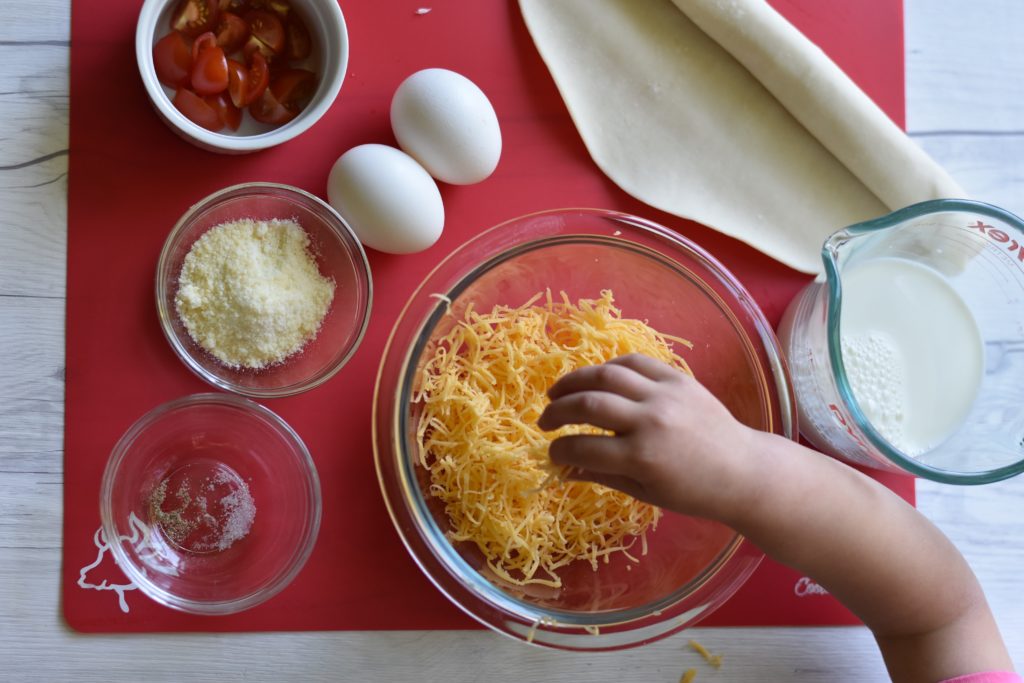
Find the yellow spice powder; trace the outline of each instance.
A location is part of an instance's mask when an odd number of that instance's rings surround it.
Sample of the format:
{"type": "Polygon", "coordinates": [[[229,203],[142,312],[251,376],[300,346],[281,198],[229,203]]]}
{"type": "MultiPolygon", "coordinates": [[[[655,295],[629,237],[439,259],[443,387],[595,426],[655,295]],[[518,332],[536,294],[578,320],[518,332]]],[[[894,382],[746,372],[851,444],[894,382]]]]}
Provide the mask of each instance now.
{"type": "Polygon", "coordinates": [[[212,227],[196,241],[184,259],[175,300],[176,309],[190,336],[209,353],[229,367],[257,369],[278,363],[300,350],[315,337],[333,299],[336,284],[321,275],[311,251],[309,235],[293,220],[264,220],[242,219],[212,227]]]}

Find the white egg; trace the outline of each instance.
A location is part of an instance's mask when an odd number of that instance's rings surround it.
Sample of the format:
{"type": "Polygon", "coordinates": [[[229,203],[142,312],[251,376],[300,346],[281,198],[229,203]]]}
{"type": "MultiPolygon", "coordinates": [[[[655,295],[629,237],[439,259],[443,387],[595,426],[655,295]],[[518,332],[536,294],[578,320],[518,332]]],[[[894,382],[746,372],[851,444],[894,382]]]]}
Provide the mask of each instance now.
{"type": "Polygon", "coordinates": [[[481,181],[490,175],[497,166],[502,146],[501,134],[496,113],[487,97],[479,87],[466,77],[447,69],[431,68],[414,73],[401,83],[392,99],[390,111],[392,128],[400,147],[423,165],[434,178],[447,183],[464,185],[481,181]]]}
{"type": "Polygon", "coordinates": [[[342,216],[365,246],[388,253],[405,254],[421,251],[433,245],[441,234],[444,222],[444,206],[436,183],[416,160],[396,148],[378,144],[364,144],[348,150],[335,163],[328,178],[327,189],[329,202],[342,216]]]}

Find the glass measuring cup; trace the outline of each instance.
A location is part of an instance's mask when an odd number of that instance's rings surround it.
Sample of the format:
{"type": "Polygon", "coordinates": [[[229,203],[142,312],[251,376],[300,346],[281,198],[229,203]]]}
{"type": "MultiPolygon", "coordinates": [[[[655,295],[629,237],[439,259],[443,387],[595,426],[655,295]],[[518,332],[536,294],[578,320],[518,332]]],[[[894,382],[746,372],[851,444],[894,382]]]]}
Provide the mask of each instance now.
{"type": "Polygon", "coordinates": [[[832,235],[823,246],[824,273],[793,299],[780,323],[779,336],[788,359],[799,411],[800,433],[818,449],[852,463],[958,484],[981,484],[1005,479],[1024,471],[1024,222],[1015,215],[991,205],[967,200],[934,200],[917,204],[877,219],[851,226],[832,235]]]}

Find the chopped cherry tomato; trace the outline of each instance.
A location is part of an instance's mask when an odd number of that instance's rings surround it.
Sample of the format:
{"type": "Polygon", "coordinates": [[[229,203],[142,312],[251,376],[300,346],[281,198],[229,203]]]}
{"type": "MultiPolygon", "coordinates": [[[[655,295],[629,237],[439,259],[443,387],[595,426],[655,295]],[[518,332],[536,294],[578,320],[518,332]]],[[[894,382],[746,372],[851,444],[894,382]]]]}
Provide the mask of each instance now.
{"type": "Polygon", "coordinates": [[[242,18],[232,12],[224,11],[220,15],[216,30],[216,43],[228,54],[239,51],[249,38],[249,26],[242,18]]]}
{"type": "MultiPolygon", "coordinates": [[[[223,49],[215,45],[211,47],[202,47],[195,56],[192,70],[191,83],[195,93],[202,95],[208,95],[220,93],[228,87],[229,79],[227,59],[223,49]]],[[[205,36],[213,34],[205,34],[196,41],[197,46],[205,36]]]]}
{"type": "Polygon", "coordinates": [[[174,88],[187,83],[190,77],[192,65],[192,52],[187,40],[179,31],[172,31],[156,43],[153,48],[153,60],[156,73],[160,82],[169,87],[174,88]]]}
{"type": "Polygon", "coordinates": [[[283,19],[287,17],[291,9],[290,4],[287,0],[248,0],[248,4],[251,9],[269,10],[273,12],[283,19]]]}
{"type": "Polygon", "coordinates": [[[249,88],[250,79],[249,70],[245,65],[238,61],[233,59],[228,59],[228,72],[229,78],[228,89],[228,93],[232,101],[236,107],[242,107],[247,106],[247,99],[249,88]]]}
{"type": "Polygon", "coordinates": [[[271,59],[282,52],[285,46],[285,32],[284,27],[279,17],[271,11],[263,10],[253,10],[246,13],[244,17],[250,28],[250,36],[246,44],[245,49],[247,55],[257,51],[261,52],[267,59],[271,59]]]}
{"type": "Polygon", "coordinates": [[[193,63],[198,60],[199,54],[202,50],[217,47],[217,42],[215,34],[211,32],[206,32],[197,37],[193,42],[191,54],[193,63]]]}
{"type": "Polygon", "coordinates": [[[216,95],[211,95],[204,98],[204,100],[217,114],[222,123],[230,129],[234,131],[239,128],[242,118],[242,111],[231,102],[227,93],[222,92],[216,95]]]}
{"type": "Polygon", "coordinates": [[[161,83],[176,89],[172,104],[190,120],[208,130],[239,129],[246,107],[254,120],[271,125],[282,125],[294,119],[310,102],[318,85],[314,72],[289,66],[307,59],[312,52],[311,36],[300,16],[292,10],[290,0],[178,0],[171,22],[173,31],[153,45],[154,65],[161,83]]]}
{"type": "Polygon", "coordinates": [[[215,132],[220,130],[223,126],[222,120],[216,110],[205,100],[186,88],[179,88],[176,92],[173,101],[174,106],[191,121],[204,128],[215,132]]]}
{"type": "Polygon", "coordinates": [[[306,59],[311,54],[311,41],[310,34],[297,13],[288,18],[287,25],[286,56],[290,60],[298,61],[306,59]]]}
{"type": "Polygon", "coordinates": [[[249,89],[246,98],[246,105],[250,104],[264,93],[270,82],[270,72],[268,62],[261,53],[257,52],[250,57],[249,64],[249,89]]]}
{"type": "Polygon", "coordinates": [[[256,52],[252,56],[248,68],[238,60],[228,59],[228,71],[229,75],[228,92],[233,103],[238,107],[243,107],[247,106],[260,97],[269,84],[269,67],[266,61],[260,53],[256,52]]]}
{"type": "Polygon", "coordinates": [[[279,102],[271,89],[267,88],[259,99],[255,100],[249,107],[249,113],[255,120],[272,125],[280,125],[292,120],[298,114],[298,110],[291,110],[279,102]]]}
{"type": "Polygon", "coordinates": [[[171,20],[171,29],[179,31],[189,37],[195,37],[215,27],[218,10],[218,0],[180,0],[171,20]]]}
{"type": "Polygon", "coordinates": [[[305,69],[285,69],[276,74],[269,88],[278,102],[287,108],[299,112],[308,104],[316,90],[317,82],[316,75],[305,69]]]}
{"type": "Polygon", "coordinates": [[[316,76],[312,72],[302,69],[286,69],[276,74],[270,85],[264,92],[261,97],[250,105],[249,110],[253,118],[264,123],[279,125],[292,120],[308,104],[316,89],[316,76]]]}

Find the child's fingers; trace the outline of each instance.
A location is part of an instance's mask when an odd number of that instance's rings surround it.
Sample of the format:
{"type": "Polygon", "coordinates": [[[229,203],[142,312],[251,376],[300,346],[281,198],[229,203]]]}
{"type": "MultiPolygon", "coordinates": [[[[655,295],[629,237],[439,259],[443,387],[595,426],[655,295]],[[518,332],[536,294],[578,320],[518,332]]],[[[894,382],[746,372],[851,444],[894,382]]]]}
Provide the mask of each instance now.
{"type": "Polygon", "coordinates": [[[590,480],[596,475],[604,475],[624,477],[628,469],[626,445],[620,440],[614,437],[599,435],[582,434],[559,437],[549,445],[549,456],[553,464],[574,468],[578,471],[571,474],[571,478],[584,478],[590,480]]]}
{"type": "Polygon", "coordinates": [[[548,391],[548,396],[553,400],[571,394],[584,391],[600,391],[614,393],[633,400],[640,400],[648,394],[652,386],[651,380],[623,365],[602,364],[582,367],[560,378],[548,391]]]}
{"type": "Polygon", "coordinates": [[[629,432],[643,416],[641,404],[613,393],[597,391],[582,391],[561,397],[551,402],[537,420],[538,427],[547,431],[571,424],[586,424],[615,432],[629,432]]]}
{"type": "Polygon", "coordinates": [[[674,368],[663,362],[640,353],[632,353],[609,360],[605,365],[619,366],[628,368],[650,380],[657,381],[673,378],[680,372],[674,368]]]}
{"type": "Polygon", "coordinates": [[[571,468],[566,475],[567,480],[586,481],[602,485],[620,491],[638,499],[643,499],[643,488],[634,480],[625,476],[601,473],[590,470],[584,470],[576,468],[571,468]]]}

